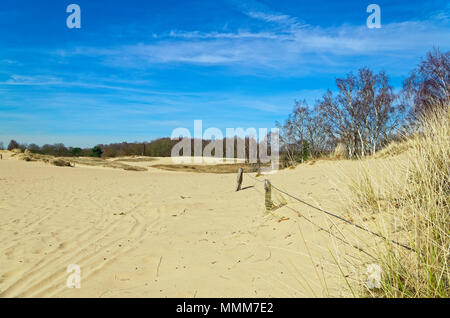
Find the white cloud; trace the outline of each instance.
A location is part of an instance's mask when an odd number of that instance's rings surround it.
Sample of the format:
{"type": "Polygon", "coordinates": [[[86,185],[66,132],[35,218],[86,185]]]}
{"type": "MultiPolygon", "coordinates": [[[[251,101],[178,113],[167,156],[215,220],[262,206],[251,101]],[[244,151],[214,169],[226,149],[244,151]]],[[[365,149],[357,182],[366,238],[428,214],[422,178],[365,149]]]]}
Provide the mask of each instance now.
{"type": "Polygon", "coordinates": [[[51,76],[27,76],[14,74],[14,75],[9,76],[11,77],[6,81],[1,83],[1,84],[6,85],[16,85],[31,86],[50,85],[59,84],[63,82],[58,78],[51,76]]]}
{"type": "Polygon", "coordinates": [[[278,39],[280,36],[271,32],[259,32],[255,33],[246,31],[239,31],[235,33],[208,32],[210,33],[195,31],[188,32],[180,31],[176,31],[172,30],[169,34],[169,36],[174,38],[193,39],[252,39],[256,39],[260,38],[267,39],[278,39]]]}
{"type": "Polygon", "coordinates": [[[8,59],[2,59],[4,60],[0,60],[0,64],[5,65],[21,65],[20,63],[14,60],[8,59]]]}
{"type": "Polygon", "coordinates": [[[450,37],[450,29],[446,21],[435,17],[425,21],[408,21],[400,23],[384,24],[381,29],[371,30],[364,26],[345,25],[328,28],[309,26],[288,15],[250,10],[245,13],[254,18],[277,26],[254,32],[243,30],[228,32],[172,31],[166,34],[160,34],[151,42],[108,48],[79,48],[70,53],[65,51],[63,55],[84,55],[101,58],[105,64],[120,67],[147,67],[153,64],[163,64],[174,63],[204,65],[224,65],[248,68],[276,69],[285,72],[307,73],[318,65],[325,66],[318,71],[324,72],[328,71],[327,66],[335,67],[349,62],[348,58],[364,55],[369,58],[377,58],[383,55],[405,54],[409,56],[411,52],[422,54],[434,46],[440,46],[444,49],[448,49],[449,43],[443,40],[450,37]]]}

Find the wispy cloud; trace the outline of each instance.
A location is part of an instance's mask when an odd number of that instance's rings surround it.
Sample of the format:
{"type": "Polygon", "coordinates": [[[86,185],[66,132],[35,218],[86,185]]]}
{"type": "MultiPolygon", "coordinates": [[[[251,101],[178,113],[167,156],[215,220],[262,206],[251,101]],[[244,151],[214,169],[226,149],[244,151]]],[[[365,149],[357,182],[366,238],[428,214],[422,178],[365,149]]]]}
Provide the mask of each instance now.
{"type": "Polygon", "coordinates": [[[20,65],[20,63],[14,60],[8,59],[4,59],[0,60],[0,65],[10,65],[8,66],[15,65],[20,65]]]}
{"type": "MultiPolygon", "coordinates": [[[[259,38],[266,39],[278,39],[280,35],[270,32],[256,32],[254,33],[246,31],[239,31],[235,33],[221,33],[216,31],[207,33],[208,32],[193,31],[189,32],[183,31],[175,31],[173,30],[167,35],[172,38],[193,39],[261,39],[259,38]]],[[[166,37],[161,35],[158,37],[166,37]]]]}
{"type": "Polygon", "coordinates": [[[1,83],[0,84],[6,85],[29,86],[30,86],[53,85],[62,83],[61,79],[51,76],[27,76],[14,74],[14,75],[9,76],[11,77],[6,81],[1,83]]]}
{"type": "MultiPolygon", "coordinates": [[[[300,19],[285,14],[248,10],[243,12],[250,17],[277,27],[268,26],[258,31],[239,30],[235,32],[210,32],[173,30],[165,34],[159,34],[153,42],[132,44],[109,48],[81,47],[75,49],[71,52],[65,51],[61,55],[84,55],[100,58],[108,65],[120,67],[142,67],[160,64],[178,63],[183,64],[244,66],[250,68],[261,68],[276,69],[290,73],[307,73],[312,66],[324,65],[334,66],[339,64],[345,65],[350,57],[363,55],[376,58],[380,55],[424,51],[441,44],[443,38],[450,38],[450,31],[448,20],[442,18],[447,13],[437,14],[432,18],[425,21],[407,21],[399,23],[384,24],[382,29],[370,30],[364,25],[345,25],[329,28],[308,25],[300,19]]],[[[314,71],[327,71],[326,67],[314,71]]]]}

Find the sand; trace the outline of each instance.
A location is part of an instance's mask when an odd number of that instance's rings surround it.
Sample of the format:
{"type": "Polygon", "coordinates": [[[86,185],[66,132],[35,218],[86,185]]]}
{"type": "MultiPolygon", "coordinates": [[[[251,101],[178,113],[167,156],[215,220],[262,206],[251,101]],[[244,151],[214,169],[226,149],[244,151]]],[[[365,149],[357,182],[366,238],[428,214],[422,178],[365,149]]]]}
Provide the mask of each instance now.
{"type": "MultiPolygon", "coordinates": [[[[150,167],[147,171],[139,172],[99,167],[58,167],[40,162],[27,162],[16,159],[5,151],[0,166],[0,297],[337,297],[349,295],[346,284],[332,256],[336,248],[351,255],[355,250],[311,224],[286,207],[280,208],[271,213],[265,212],[263,184],[244,175],[243,190],[235,193],[236,175],[163,171],[150,167]],[[66,270],[71,263],[81,267],[81,288],[68,288],[65,283],[69,275],[66,270]]],[[[340,213],[342,197],[338,190],[339,175],[354,172],[358,162],[344,161],[336,162],[325,161],[310,165],[304,165],[259,178],[269,178],[273,184],[316,205],[340,213]]],[[[327,228],[333,225],[330,218],[286,197],[289,206],[327,228]]],[[[152,164],[171,162],[169,158],[138,163],[148,168],[152,164]]],[[[358,284],[356,273],[345,267],[346,274],[352,282],[358,284]]],[[[341,222],[335,222],[345,238],[347,229],[341,222]]],[[[275,203],[284,200],[274,192],[275,203]]]]}

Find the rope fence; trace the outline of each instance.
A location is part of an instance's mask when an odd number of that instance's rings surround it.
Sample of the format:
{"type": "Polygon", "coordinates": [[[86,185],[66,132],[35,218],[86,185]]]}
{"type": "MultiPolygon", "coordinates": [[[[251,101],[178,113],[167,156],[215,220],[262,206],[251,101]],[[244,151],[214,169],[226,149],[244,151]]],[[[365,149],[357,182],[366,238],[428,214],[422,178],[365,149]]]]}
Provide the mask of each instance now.
{"type": "MultiPolygon", "coordinates": [[[[264,183],[265,193],[265,203],[266,209],[270,210],[274,207],[273,203],[271,199],[271,189],[274,189],[283,194],[313,209],[338,219],[354,227],[364,231],[382,239],[386,241],[390,241],[396,245],[406,249],[413,252],[418,252],[414,249],[406,245],[391,239],[389,239],[381,235],[351,221],[331,212],[315,206],[287,192],[283,190],[272,184],[268,179],[262,180],[257,179],[250,175],[246,175],[257,182],[264,183]]],[[[242,183],[242,173],[240,176],[240,183],[242,183]]],[[[287,206],[286,207],[298,213],[300,213],[287,206]]],[[[311,222],[308,218],[307,220],[311,222]]],[[[313,223],[314,225],[319,226],[317,225],[313,223]]]]}

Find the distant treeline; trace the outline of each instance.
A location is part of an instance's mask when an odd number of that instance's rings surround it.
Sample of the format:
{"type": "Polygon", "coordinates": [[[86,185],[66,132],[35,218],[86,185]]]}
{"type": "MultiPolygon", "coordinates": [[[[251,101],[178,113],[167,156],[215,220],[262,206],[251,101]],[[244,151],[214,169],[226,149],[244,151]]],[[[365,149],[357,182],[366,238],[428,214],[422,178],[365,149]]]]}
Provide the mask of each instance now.
{"type": "MultiPolygon", "coordinates": [[[[46,144],[42,146],[32,143],[33,144],[20,143],[15,140],[11,140],[9,143],[7,148],[8,150],[19,149],[23,151],[28,150],[34,153],[54,156],[59,157],[81,156],[85,156],[102,157],[103,152],[100,146],[96,146],[92,148],[84,148],[84,149],[76,147],[67,147],[62,143],[57,143],[52,145],[46,144]]],[[[0,149],[4,149],[4,145],[3,142],[0,142],[0,149]]]]}
{"type": "MultiPolygon", "coordinates": [[[[34,153],[56,156],[57,157],[83,156],[104,157],[142,156],[159,157],[171,157],[172,148],[182,139],[160,138],[149,142],[136,142],[130,143],[126,142],[107,144],[100,144],[92,148],[85,148],[67,147],[63,144],[59,143],[52,145],[46,144],[41,147],[35,144],[25,144],[19,143],[15,140],[11,140],[7,148],[9,150],[15,149],[28,150],[34,153]]],[[[234,144],[234,150],[233,157],[238,158],[238,148],[242,143],[244,146],[246,159],[249,157],[250,144],[257,142],[252,138],[242,138],[236,137],[220,140],[196,140],[201,142],[202,146],[202,154],[206,146],[221,142],[223,144],[216,147],[223,147],[223,155],[227,154],[227,146],[234,144]]],[[[194,154],[195,139],[190,138],[191,148],[191,154],[179,154],[189,156],[194,154]]],[[[270,137],[266,140],[267,148],[267,155],[270,155],[270,145],[267,141],[270,137]]],[[[3,143],[0,143],[0,149],[3,149],[3,143]]],[[[215,155],[214,149],[211,155],[215,155]]],[[[254,149],[258,150],[256,146],[254,149]]]]}
{"type": "MultiPolygon", "coordinates": [[[[168,138],[160,138],[149,142],[121,143],[117,143],[105,145],[98,145],[103,152],[103,156],[108,157],[132,156],[135,155],[157,157],[171,157],[173,147],[180,142],[181,138],[172,139],[168,138]]],[[[191,149],[191,153],[187,154],[180,153],[179,155],[189,156],[194,155],[195,142],[201,143],[201,150],[202,154],[207,146],[216,146],[218,150],[222,147],[223,155],[227,154],[227,146],[234,145],[234,152],[231,157],[237,158],[240,144],[244,144],[246,158],[249,157],[250,144],[252,143],[256,144],[255,139],[247,137],[245,138],[234,137],[236,138],[224,138],[221,140],[202,140],[190,138],[191,149]]],[[[270,144],[268,147],[268,155],[270,155],[270,144]]],[[[211,154],[215,156],[215,150],[214,148],[211,154]]],[[[270,140],[270,137],[264,141],[270,140]]]]}

